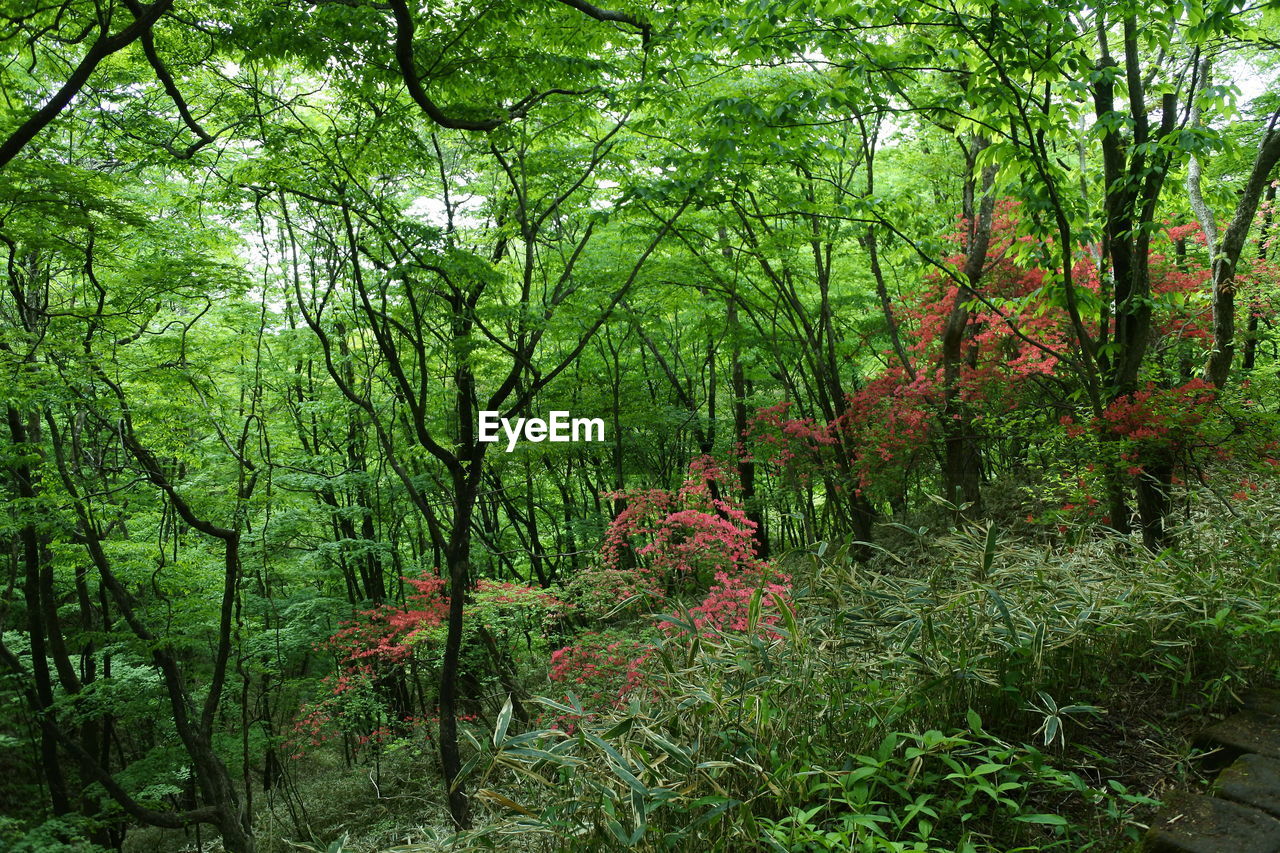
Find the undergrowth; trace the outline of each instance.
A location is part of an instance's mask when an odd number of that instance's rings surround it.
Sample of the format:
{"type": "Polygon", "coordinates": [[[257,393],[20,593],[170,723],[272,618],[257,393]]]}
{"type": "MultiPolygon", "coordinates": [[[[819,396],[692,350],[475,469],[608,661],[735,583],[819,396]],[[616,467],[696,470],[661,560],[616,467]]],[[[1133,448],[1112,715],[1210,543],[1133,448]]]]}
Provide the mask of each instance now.
{"type": "MultiPolygon", "coordinates": [[[[573,725],[516,732],[506,708],[485,743],[474,737],[466,778],[483,824],[448,841],[453,849],[917,851],[1118,850],[1135,843],[1156,800],[1089,740],[1134,689],[1157,693],[1172,716],[1224,707],[1244,685],[1274,679],[1280,619],[1274,538],[1267,521],[1277,507],[1261,495],[1224,526],[1205,508],[1182,524],[1178,549],[1152,556],[1128,540],[1067,535],[1047,544],[978,525],[930,540],[910,563],[887,553],[865,566],[850,559],[851,546],[820,545],[786,560],[793,585],[790,601],[752,599],[748,631],[668,631],[659,633],[644,684],[615,707],[585,707],[573,693],[539,700],[550,714],[573,725]],[[764,626],[759,615],[771,606],[782,617],[764,626]]],[[[692,627],[688,612],[676,612],[665,620],[692,627]]],[[[397,850],[438,849],[436,842],[397,850]]]]}

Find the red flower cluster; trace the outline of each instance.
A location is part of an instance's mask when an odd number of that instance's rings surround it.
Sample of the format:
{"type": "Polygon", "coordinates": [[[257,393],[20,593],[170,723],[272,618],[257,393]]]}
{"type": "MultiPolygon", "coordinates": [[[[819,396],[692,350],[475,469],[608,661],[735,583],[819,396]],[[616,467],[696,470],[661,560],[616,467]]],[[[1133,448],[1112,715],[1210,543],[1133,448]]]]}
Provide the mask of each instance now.
{"type": "Polygon", "coordinates": [[[936,387],[932,375],[920,374],[913,381],[898,367],[884,372],[857,392],[845,396],[843,412],[829,422],[819,423],[812,418],[787,418],[792,403],[787,401],[758,410],[743,435],[765,462],[777,468],[788,483],[804,487],[816,477],[831,480],[835,489],[862,493],[871,489],[895,489],[918,453],[926,446],[936,420],[936,387]]]}
{"type": "Polygon", "coordinates": [[[635,571],[637,588],[662,596],[681,585],[691,589],[706,585],[721,570],[732,573],[759,568],[754,537],[755,525],[740,508],[723,498],[711,498],[707,479],[723,479],[723,474],[709,459],[695,459],[681,488],[675,494],[661,489],[642,490],[608,495],[626,500],[626,507],[611,521],[603,540],[601,559],[604,570],[635,571]]]}
{"type": "MultiPolygon", "coordinates": [[[[431,645],[448,615],[451,598],[444,593],[445,581],[436,575],[401,578],[412,590],[403,606],[383,605],[355,613],[352,618],[341,622],[337,630],[321,645],[337,659],[338,671],[321,682],[325,693],[319,701],[302,706],[287,742],[294,757],[300,757],[306,745],[318,745],[344,730],[355,735],[356,745],[375,744],[419,726],[416,716],[393,721],[380,693],[380,683],[408,661],[418,647],[431,645]]],[[[549,614],[562,612],[568,607],[550,592],[524,585],[483,579],[477,583],[467,607],[475,620],[493,629],[495,636],[505,636],[504,625],[526,632],[542,629],[549,614]]]]}
{"type": "Polygon", "coordinates": [[[1153,447],[1184,448],[1195,441],[1198,434],[1196,429],[1203,421],[1217,394],[1214,386],[1203,379],[1196,378],[1177,387],[1162,389],[1149,382],[1145,389],[1123,397],[1110,404],[1104,412],[1102,427],[1130,441],[1153,447]]]}
{"type": "Polygon", "coordinates": [[[441,577],[402,578],[417,591],[407,597],[412,607],[384,605],[356,613],[352,619],[344,621],[324,645],[346,667],[367,659],[374,663],[398,663],[412,654],[412,643],[425,631],[441,624],[448,614],[448,597],[443,595],[444,581],[441,577]]]}
{"type": "MultiPolygon", "coordinates": [[[[711,497],[710,481],[728,488],[727,476],[711,459],[695,459],[681,488],[674,493],[661,490],[634,491],[611,496],[626,499],[626,505],[606,530],[602,552],[603,567],[583,573],[598,585],[608,582],[615,602],[639,591],[643,602],[660,603],[679,586],[688,591],[701,591],[704,597],[690,611],[696,629],[702,633],[748,630],[750,603],[757,590],[763,588],[758,627],[766,630],[778,620],[776,602],[788,595],[789,578],[778,575],[757,555],[753,523],[729,500],[711,497]]],[[[620,703],[644,682],[643,669],[652,647],[633,636],[592,631],[581,634],[574,643],[552,653],[550,679],[588,687],[586,698],[620,703]]],[[[664,630],[672,631],[673,625],[664,622],[664,630]]]]}
{"type": "Polygon", "coordinates": [[[642,683],[643,677],[640,668],[652,652],[641,640],[618,633],[585,632],[577,637],[574,644],[557,650],[551,654],[550,680],[588,686],[592,691],[586,696],[598,700],[610,694],[616,704],[642,683]]]}

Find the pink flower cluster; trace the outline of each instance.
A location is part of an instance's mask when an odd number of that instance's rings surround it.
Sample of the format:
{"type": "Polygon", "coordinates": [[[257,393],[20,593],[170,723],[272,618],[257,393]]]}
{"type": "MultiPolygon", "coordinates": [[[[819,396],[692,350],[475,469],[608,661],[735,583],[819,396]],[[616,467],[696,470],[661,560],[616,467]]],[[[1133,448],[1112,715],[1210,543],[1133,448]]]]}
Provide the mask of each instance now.
{"type": "Polygon", "coordinates": [[[585,632],[577,637],[576,642],[552,653],[549,677],[554,681],[582,685],[591,688],[588,698],[600,699],[611,693],[615,703],[619,702],[631,691],[639,687],[643,680],[641,667],[652,651],[640,640],[613,633],[585,632]]]}
{"type": "Polygon", "coordinates": [[[659,489],[632,491],[608,496],[625,500],[626,506],[609,525],[604,538],[601,556],[605,570],[634,570],[641,578],[640,585],[664,594],[679,584],[696,586],[709,581],[719,571],[757,570],[755,525],[741,508],[724,499],[711,497],[708,482],[724,482],[724,473],[710,460],[700,456],[690,465],[690,472],[681,488],[674,493],[659,489]]]}
{"type": "MultiPolygon", "coordinates": [[[[755,526],[740,508],[725,498],[712,497],[711,483],[725,493],[732,487],[723,471],[707,457],[694,460],[682,487],[675,492],[648,490],[611,495],[627,501],[606,532],[602,553],[604,565],[596,574],[612,579],[617,589],[643,589],[647,602],[662,602],[677,584],[703,596],[690,611],[695,629],[702,634],[749,631],[751,600],[763,588],[757,629],[777,637],[769,628],[779,620],[777,604],[789,595],[789,580],[759,558],[754,537],[755,526]]],[[[632,636],[592,631],[579,635],[575,642],[552,653],[550,679],[587,688],[585,698],[598,701],[607,698],[616,706],[644,684],[644,668],[653,648],[632,636]]],[[[665,621],[663,631],[680,630],[665,621]]]]}
{"type": "MultiPolygon", "coordinates": [[[[722,572],[716,574],[716,582],[701,603],[690,610],[696,628],[702,633],[725,632],[744,632],[750,629],[749,619],[750,603],[758,590],[762,590],[758,629],[764,629],[773,637],[779,636],[768,629],[780,619],[777,602],[786,601],[790,592],[789,577],[780,574],[773,580],[736,575],[732,576],[722,572]]],[[[674,629],[672,623],[664,623],[664,629],[674,629]]]]}

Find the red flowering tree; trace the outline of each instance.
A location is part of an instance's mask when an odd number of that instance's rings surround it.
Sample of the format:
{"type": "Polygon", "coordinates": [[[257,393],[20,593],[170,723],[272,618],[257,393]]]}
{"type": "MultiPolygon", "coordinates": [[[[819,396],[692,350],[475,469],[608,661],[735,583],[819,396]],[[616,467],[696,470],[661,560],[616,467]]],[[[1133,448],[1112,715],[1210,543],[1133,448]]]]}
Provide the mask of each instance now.
{"type": "MultiPolygon", "coordinates": [[[[974,446],[983,424],[1026,404],[1037,392],[1027,378],[1052,375],[1071,339],[1065,314],[1054,306],[1050,277],[1032,264],[1031,238],[1017,235],[1016,204],[1005,202],[997,205],[978,291],[938,273],[930,273],[910,306],[900,312],[907,364],[897,363],[867,380],[858,391],[846,395],[840,414],[826,422],[793,415],[790,401],[760,409],[744,435],[754,452],[778,471],[784,485],[796,488],[823,481],[830,491],[870,496],[875,501],[901,502],[910,478],[922,459],[930,458],[930,444],[958,432],[974,446]],[[946,363],[943,340],[960,317],[961,355],[955,364],[946,363]]],[[[964,266],[963,232],[948,237],[956,249],[944,261],[957,268],[964,266]]]]}
{"type": "MultiPolygon", "coordinates": [[[[322,698],[301,707],[289,742],[295,755],[338,734],[348,733],[359,746],[418,730],[431,709],[415,709],[407,685],[407,673],[436,667],[444,639],[444,625],[450,605],[442,577],[432,575],[403,579],[412,590],[403,606],[385,605],[354,613],[321,646],[334,657],[337,672],[323,680],[322,698]]],[[[472,591],[466,606],[468,628],[474,635],[484,631],[490,643],[469,643],[471,648],[489,647],[509,662],[523,642],[527,654],[533,651],[536,639],[544,639],[550,627],[569,607],[552,593],[525,585],[481,579],[472,591]]]]}
{"type": "MultiPolygon", "coordinates": [[[[1131,447],[1126,452],[1132,462],[1157,452],[1177,455],[1192,448],[1203,439],[1199,429],[1208,414],[1208,408],[1216,396],[1216,389],[1207,381],[1197,378],[1173,388],[1159,388],[1149,382],[1145,389],[1115,400],[1104,411],[1101,426],[1125,441],[1131,447]]],[[[1128,472],[1137,476],[1141,471],[1135,469],[1128,472]]]]}
{"type": "MultiPolygon", "coordinates": [[[[957,299],[966,305],[958,391],[968,404],[1000,399],[1007,408],[1016,405],[1016,400],[1002,400],[1006,392],[1021,385],[1028,376],[1051,374],[1058,364],[1058,356],[1072,339],[1066,314],[1056,307],[1055,281],[1035,263],[1037,258],[1053,248],[1019,231],[1018,204],[1008,200],[997,203],[992,221],[990,243],[977,285],[966,296],[954,280],[932,271],[904,315],[915,321],[910,348],[916,372],[932,373],[934,382],[942,383],[942,341],[957,299]]],[[[954,269],[962,267],[966,259],[961,249],[966,235],[963,229],[946,237],[954,249],[943,261],[954,269]]],[[[1089,255],[1084,252],[1074,271],[1077,278],[1096,281],[1096,270],[1089,255]]]]}
{"type": "MultiPolygon", "coordinates": [[[[943,459],[944,492],[974,500],[978,473],[989,469],[990,439],[999,436],[1016,448],[1062,442],[1058,423],[1036,414],[1047,409],[1075,409],[1062,423],[1069,445],[1087,432],[1090,446],[1071,449],[1095,469],[1064,473],[1063,482],[1088,481],[1081,488],[1068,487],[1063,506],[1086,508],[1092,515],[1126,528],[1125,483],[1136,483],[1144,529],[1162,514],[1176,467],[1195,463],[1188,454],[1206,443],[1205,425],[1214,398],[1192,376],[1212,339],[1210,306],[1205,296],[1210,274],[1198,225],[1170,226],[1153,237],[1149,258],[1153,336],[1144,368],[1146,387],[1136,391],[1107,390],[1116,322],[1108,285],[1100,279],[1097,247],[1079,246],[1071,273],[1076,312],[1091,335],[1096,355],[1086,360],[1068,309],[1062,276],[1041,265],[1060,256],[1056,248],[1023,232],[1015,202],[996,203],[983,262],[967,283],[940,273],[930,273],[910,305],[897,313],[903,357],[845,397],[841,414],[826,421],[797,414],[790,401],[760,409],[744,434],[749,450],[775,469],[783,486],[799,491],[823,484],[828,502],[847,489],[876,501],[899,501],[924,460],[943,459]],[[1095,388],[1094,408],[1080,413],[1070,395],[1090,388],[1095,388]],[[1064,360],[1073,366],[1078,383],[1073,389],[1062,370],[1064,360]]],[[[955,270],[965,266],[966,228],[949,237],[955,249],[943,262],[955,270]]]]}
{"type": "Polygon", "coordinates": [[[936,389],[931,376],[907,377],[901,369],[889,369],[869,382],[858,391],[846,396],[843,414],[824,424],[812,418],[790,417],[791,401],[757,410],[744,435],[751,452],[779,473],[783,485],[800,490],[815,482],[829,483],[833,491],[883,498],[899,495],[905,488],[907,476],[928,444],[936,416],[936,389]],[[848,447],[860,448],[858,452],[838,465],[835,456],[848,447]]]}
{"type": "Polygon", "coordinates": [[[354,614],[352,618],[341,623],[338,629],[325,643],[325,648],[332,653],[343,671],[364,667],[379,671],[399,665],[412,654],[414,643],[427,632],[439,626],[448,615],[448,597],[443,594],[444,582],[441,577],[403,578],[413,590],[404,606],[383,605],[354,614]]]}

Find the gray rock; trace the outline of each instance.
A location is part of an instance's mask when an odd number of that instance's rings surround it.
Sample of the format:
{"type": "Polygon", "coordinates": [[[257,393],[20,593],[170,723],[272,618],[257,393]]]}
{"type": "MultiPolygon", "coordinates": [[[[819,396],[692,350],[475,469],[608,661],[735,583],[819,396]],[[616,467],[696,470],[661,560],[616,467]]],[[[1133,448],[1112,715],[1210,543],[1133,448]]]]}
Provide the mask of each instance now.
{"type": "Polygon", "coordinates": [[[1170,797],[1146,836],[1143,848],[1148,853],[1280,853],[1280,821],[1252,808],[1228,801],[1197,794],[1177,793],[1170,797]]]}
{"type": "Polygon", "coordinates": [[[1265,811],[1280,818],[1280,760],[1249,754],[1241,757],[1219,775],[1215,788],[1216,796],[1227,799],[1265,811]]]}
{"type": "Polygon", "coordinates": [[[1280,759],[1280,721],[1268,714],[1255,710],[1245,710],[1205,730],[1197,739],[1197,745],[1203,748],[1220,750],[1215,756],[1210,756],[1208,763],[1213,767],[1222,767],[1241,755],[1252,753],[1280,759]]]}
{"type": "Polygon", "coordinates": [[[1244,708],[1280,718],[1280,689],[1259,688],[1250,692],[1243,698],[1244,708]]]}

